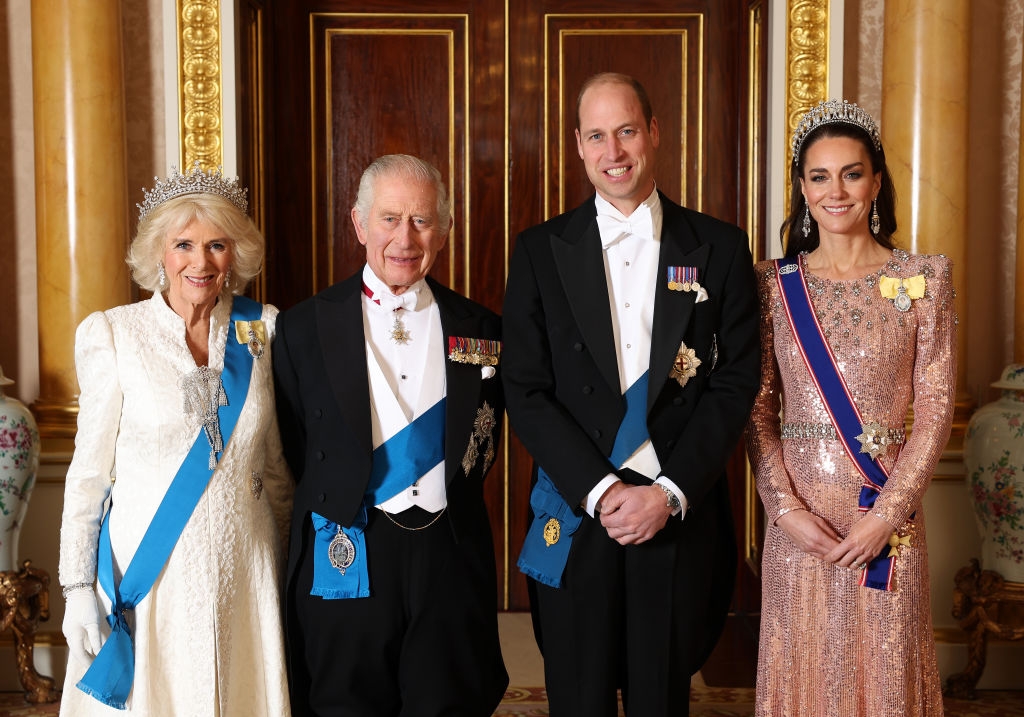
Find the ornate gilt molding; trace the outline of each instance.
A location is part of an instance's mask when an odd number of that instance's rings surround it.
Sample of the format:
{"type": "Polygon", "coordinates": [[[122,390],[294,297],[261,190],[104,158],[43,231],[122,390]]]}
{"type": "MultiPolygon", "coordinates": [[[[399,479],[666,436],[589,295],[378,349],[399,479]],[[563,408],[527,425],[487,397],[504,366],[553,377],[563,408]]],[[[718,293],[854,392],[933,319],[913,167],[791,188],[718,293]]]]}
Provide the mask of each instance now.
{"type": "Polygon", "coordinates": [[[205,169],[223,165],[222,122],[220,0],[177,0],[178,67],[181,149],[181,166],[190,167],[197,159],[205,169]]]}
{"type": "Polygon", "coordinates": [[[818,102],[826,98],[828,85],[829,27],[829,0],[788,0],[787,55],[786,59],[787,115],[787,144],[801,116],[818,102]]]}

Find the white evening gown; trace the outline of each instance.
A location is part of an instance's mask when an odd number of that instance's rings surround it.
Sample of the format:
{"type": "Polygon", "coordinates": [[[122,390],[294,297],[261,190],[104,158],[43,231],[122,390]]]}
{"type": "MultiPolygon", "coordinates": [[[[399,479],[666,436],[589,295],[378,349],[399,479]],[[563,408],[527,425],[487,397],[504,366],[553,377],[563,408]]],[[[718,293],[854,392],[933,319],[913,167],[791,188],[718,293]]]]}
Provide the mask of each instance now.
{"type": "MultiPolygon", "coordinates": [[[[283,539],[290,512],[291,480],[282,456],[274,406],[270,345],[277,309],[265,304],[262,314],[269,344],[262,357],[254,361],[247,399],[219,464],[150,593],[134,610],[135,674],[127,714],[180,717],[289,715],[289,707],[279,593],[283,570],[283,539]]],[[[76,334],[76,362],[81,392],[75,453],[67,476],[61,535],[59,575],[62,586],[95,580],[99,524],[106,500],[112,501],[110,528],[116,573],[124,572],[185,455],[202,430],[201,417],[185,414],[180,379],[197,368],[185,343],[185,323],[158,294],[146,301],[92,314],[83,321],[76,334]]],[[[104,705],[74,686],[89,667],[70,657],[61,706],[61,716],[126,715],[104,705]]],[[[236,340],[230,321],[231,300],[221,300],[211,316],[209,369],[222,371],[226,342],[236,340]]],[[[101,607],[110,608],[106,595],[97,587],[101,607]]]]}

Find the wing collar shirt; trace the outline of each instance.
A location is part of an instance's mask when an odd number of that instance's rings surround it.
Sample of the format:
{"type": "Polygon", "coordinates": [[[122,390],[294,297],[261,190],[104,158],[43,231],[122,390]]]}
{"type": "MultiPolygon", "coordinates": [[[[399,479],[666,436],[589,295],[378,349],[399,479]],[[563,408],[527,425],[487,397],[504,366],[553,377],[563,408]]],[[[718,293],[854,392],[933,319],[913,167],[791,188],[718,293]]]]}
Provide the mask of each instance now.
{"type": "MultiPolygon", "coordinates": [[[[366,264],[363,273],[363,315],[371,399],[372,440],[375,449],[443,398],[446,392],[443,338],[439,310],[427,283],[421,280],[396,297],[366,264]],[[408,341],[395,341],[395,330],[402,327],[408,341]]],[[[446,506],[443,460],[409,488],[376,506],[390,513],[396,513],[417,505],[430,512],[437,512],[446,506]]]]}
{"type": "MultiPolygon", "coordinates": [[[[620,381],[622,394],[649,369],[651,339],[660,253],[660,243],[663,215],[657,188],[627,217],[600,195],[596,195],[597,219],[600,231],[620,381]]],[[[684,517],[687,504],[685,497],[674,483],[660,474],[660,462],[649,438],[619,467],[631,469],[672,490],[680,500],[684,517]]],[[[620,478],[610,473],[599,482],[587,497],[585,507],[589,515],[594,516],[597,503],[606,490],[620,478]]]]}

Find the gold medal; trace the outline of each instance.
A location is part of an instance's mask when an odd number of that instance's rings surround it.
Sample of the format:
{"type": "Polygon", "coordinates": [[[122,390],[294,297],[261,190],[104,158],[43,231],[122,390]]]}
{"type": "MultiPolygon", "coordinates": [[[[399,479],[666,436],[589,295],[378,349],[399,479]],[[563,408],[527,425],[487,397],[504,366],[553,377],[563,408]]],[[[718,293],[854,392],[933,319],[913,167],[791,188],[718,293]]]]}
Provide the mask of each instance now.
{"type": "Polygon", "coordinates": [[[550,518],[544,526],[543,535],[547,548],[557,543],[560,538],[560,522],[555,518],[550,518]]]}

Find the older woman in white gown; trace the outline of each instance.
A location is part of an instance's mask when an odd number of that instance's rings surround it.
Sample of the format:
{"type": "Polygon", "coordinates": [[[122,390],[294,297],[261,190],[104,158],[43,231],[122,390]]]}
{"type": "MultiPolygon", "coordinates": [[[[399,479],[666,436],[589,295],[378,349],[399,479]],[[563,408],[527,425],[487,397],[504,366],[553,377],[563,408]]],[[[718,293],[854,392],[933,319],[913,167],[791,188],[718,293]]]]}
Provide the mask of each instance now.
{"type": "Polygon", "coordinates": [[[191,715],[287,716],[289,707],[279,602],[283,539],[290,509],[291,480],[283,461],[275,415],[270,350],[277,309],[239,296],[261,266],[264,239],[246,215],[246,192],[218,172],[203,172],[197,165],[190,173],[173,173],[144,196],[138,229],[127,258],[137,284],[153,293],[152,298],[87,316],[76,333],[76,364],[81,392],[75,453],[67,476],[61,534],[59,576],[67,602],[63,627],[70,651],[61,715],[191,715]]]}

